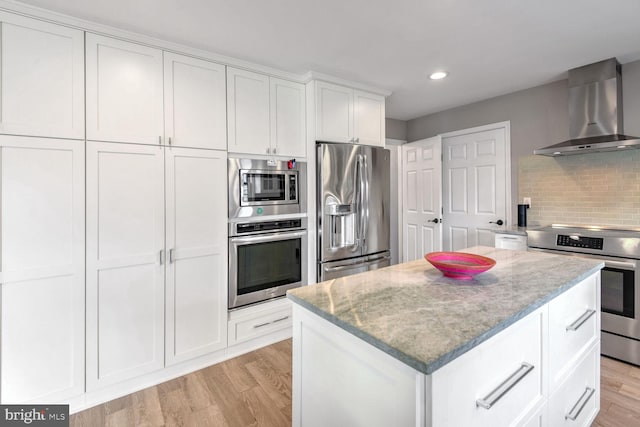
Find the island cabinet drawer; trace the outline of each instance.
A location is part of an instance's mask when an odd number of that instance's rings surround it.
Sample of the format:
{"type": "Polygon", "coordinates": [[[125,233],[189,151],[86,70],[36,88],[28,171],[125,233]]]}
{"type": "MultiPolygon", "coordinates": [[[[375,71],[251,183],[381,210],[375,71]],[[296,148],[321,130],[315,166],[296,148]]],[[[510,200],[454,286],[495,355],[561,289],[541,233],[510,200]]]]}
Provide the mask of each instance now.
{"type": "Polygon", "coordinates": [[[432,426],[502,426],[521,425],[530,419],[532,413],[539,410],[544,404],[544,395],[543,350],[547,344],[542,342],[546,324],[546,306],[535,311],[506,329],[439,369],[432,374],[432,426]]]}
{"type": "Polygon", "coordinates": [[[550,426],[559,427],[583,427],[590,426],[598,412],[600,399],[599,384],[599,365],[600,361],[599,344],[595,344],[574,370],[550,397],[548,410],[550,426]]]}
{"type": "Polygon", "coordinates": [[[228,328],[228,345],[232,345],[247,341],[267,334],[292,327],[292,309],[291,304],[288,300],[284,299],[264,304],[245,308],[231,312],[229,317],[228,328]]]}
{"type": "Polygon", "coordinates": [[[550,338],[549,359],[549,368],[550,390],[554,390],[570,368],[575,365],[575,361],[599,338],[600,327],[599,322],[600,311],[599,298],[599,273],[589,277],[556,298],[549,303],[549,334],[550,338]]]}

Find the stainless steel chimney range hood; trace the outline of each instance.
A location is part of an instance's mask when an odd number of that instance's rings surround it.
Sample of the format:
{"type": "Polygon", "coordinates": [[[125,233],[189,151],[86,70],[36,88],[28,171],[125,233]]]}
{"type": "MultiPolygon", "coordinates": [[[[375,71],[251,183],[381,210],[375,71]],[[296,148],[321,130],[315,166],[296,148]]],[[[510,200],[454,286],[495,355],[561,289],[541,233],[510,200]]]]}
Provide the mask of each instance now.
{"type": "Polygon", "coordinates": [[[640,148],[640,138],[623,134],[622,88],[621,67],[614,57],[607,60],[573,69],[568,71],[569,89],[569,108],[570,140],[539,149],[534,150],[535,155],[559,156],[598,152],[617,151],[632,148],[640,148]]]}

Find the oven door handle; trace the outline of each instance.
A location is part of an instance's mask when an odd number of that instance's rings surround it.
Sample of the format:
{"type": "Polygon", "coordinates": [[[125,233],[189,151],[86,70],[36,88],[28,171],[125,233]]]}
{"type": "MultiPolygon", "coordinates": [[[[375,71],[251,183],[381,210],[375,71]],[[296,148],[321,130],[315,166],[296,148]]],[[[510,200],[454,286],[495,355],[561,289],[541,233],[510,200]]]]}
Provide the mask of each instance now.
{"type": "Polygon", "coordinates": [[[615,261],[606,259],[602,260],[605,262],[605,267],[617,268],[627,270],[635,270],[636,268],[636,263],[634,262],[627,262],[615,261]]]}
{"type": "Polygon", "coordinates": [[[306,229],[301,231],[284,232],[265,234],[253,235],[249,236],[235,237],[230,238],[230,241],[235,244],[243,244],[252,243],[269,242],[281,240],[287,240],[291,238],[301,237],[305,237],[307,233],[306,229]]]}

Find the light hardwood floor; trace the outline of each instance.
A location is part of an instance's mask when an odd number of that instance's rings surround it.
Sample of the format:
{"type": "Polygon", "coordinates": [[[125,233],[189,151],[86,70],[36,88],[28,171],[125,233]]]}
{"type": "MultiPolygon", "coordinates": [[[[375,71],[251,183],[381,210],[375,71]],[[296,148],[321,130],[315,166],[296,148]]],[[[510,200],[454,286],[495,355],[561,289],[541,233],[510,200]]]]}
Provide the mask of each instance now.
{"type": "MultiPolygon", "coordinates": [[[[170,381],[103,404],[71,416],[70,427],[126,426],[179,426],[282,427],[291,425],[291,340],[286,340],[261,349],[170,381]]],[[[640,427],[640,368],[611,359],[601,357],[601,409],[593,427],[640,427]]]]}

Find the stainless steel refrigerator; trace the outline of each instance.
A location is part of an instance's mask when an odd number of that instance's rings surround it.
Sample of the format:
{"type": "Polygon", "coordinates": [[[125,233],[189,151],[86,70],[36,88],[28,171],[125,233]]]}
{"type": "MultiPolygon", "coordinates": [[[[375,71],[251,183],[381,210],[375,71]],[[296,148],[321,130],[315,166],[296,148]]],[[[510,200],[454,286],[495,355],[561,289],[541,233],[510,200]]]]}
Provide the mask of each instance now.
{"type": "Polygon", "coordinates": [[[317,281],[323,281],[379,268],[390,265],[390,151],[379,147],[334,143],[318,143],[316,148],[317,162],[317,227],[318,233],[317,264],[317,281]]]}

